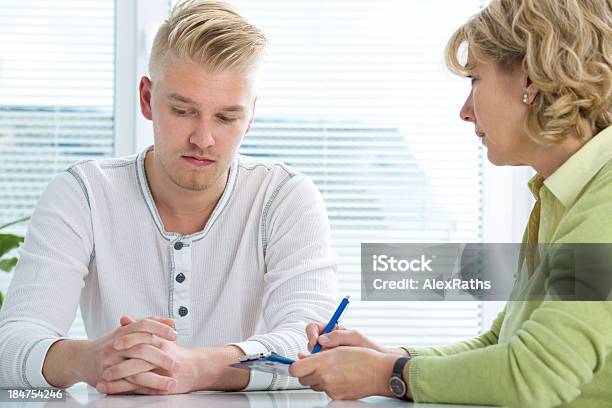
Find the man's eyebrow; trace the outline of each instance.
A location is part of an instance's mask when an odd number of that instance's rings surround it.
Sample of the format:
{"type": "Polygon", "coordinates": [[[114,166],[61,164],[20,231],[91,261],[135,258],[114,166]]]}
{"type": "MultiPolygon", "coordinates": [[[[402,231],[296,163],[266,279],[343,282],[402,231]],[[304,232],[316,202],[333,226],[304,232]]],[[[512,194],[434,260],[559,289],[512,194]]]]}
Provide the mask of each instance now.
{"type": "Polygon", "coordinates": [[[241,113],[245,111],[245,110],[244,106],[240,105],[234,105],[232,106],[228,106],[221,109],[221,111],[228,112],[236,112],[241,113]]]}
{"type": "Polygon", "coordinates": [[[173,93],[168,96],[168,99],[172,99],[177,100],[181,102],[192,104],[197,104],[197,103],[189,98],[188,98],[176,93],[173,93]]]}
{"type": "MultiPolygon", "coordinates": [[[[171,99],[190,104],[195,105],[199,105],[191,99],[176,93],[173,93],[168,96],[168,99],[171,99]]],[[[241,105],[234,105],[221,108],[220,111],[229,112],[242,113],[246,111],[245,107],[241,105]]]]}

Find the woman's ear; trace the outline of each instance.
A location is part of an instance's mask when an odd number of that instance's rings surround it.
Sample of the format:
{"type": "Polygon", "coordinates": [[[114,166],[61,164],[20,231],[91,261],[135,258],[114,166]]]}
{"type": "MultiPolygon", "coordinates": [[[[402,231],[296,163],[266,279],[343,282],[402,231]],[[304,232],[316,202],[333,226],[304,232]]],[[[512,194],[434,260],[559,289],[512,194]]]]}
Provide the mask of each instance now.
{"type": "Polygon", "coordinates": [[[523,87],[525,91],[528,96],[527,104],[531,104],[534,100],[538,93],[539,92],[536,86],[531,79],[529,75],[528,66],[526,58],[523,58],[521,66],[521,71],[523,79],[523,87]]]}

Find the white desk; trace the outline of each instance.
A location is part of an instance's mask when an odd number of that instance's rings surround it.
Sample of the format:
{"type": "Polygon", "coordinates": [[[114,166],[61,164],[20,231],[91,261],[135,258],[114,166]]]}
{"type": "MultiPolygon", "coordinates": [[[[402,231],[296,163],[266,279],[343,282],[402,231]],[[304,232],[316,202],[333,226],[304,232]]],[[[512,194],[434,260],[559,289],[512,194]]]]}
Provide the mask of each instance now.
{"type": "Polygon", "coordinates": [[[4,408],[33,407],[58,408],[94,407],[99,408],[192,408],[296,408],[365,408],[378,406],[404,408],[420,407],[425,408],[440,408],[447,407],[458,408],[467,406],[438,404],[417,404],[384,397],[371,397],[356,401],[332,401],[324,393],[320,393],[309,390],[299,390],[264,392],[199,392],[188,394],[161,396],[147,396],[131,395],[107,396],[100,394],[93,388],[81,383],[67,389],[66,401],[50,402],[15,402],[0,404],[4,408]]]}

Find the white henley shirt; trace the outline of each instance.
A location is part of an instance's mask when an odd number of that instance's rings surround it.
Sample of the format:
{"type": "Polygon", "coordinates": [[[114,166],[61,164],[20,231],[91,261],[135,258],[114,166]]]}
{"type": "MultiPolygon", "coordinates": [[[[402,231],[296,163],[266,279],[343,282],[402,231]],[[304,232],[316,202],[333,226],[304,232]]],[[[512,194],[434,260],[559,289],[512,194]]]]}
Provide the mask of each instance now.
{"type": "MultiPolygon", "coordinates": [[[[331,247],[329,224],[322,197],[310,179],[281,163],[241,156],[234,158],[225,190],[202,231],[186,236],[165,230],[149,189],[144,169],[144,156],[150,148],[137,155],[115,159],[90,160],[75,164],[52,180],[36,206],[0,316],[0,387],[50,387],[41,372],[47,351],[54,342],[65,337],[74,319],[79,303],[88,337],[97,338],[118,328],[120,316],[126,314],[136,318],[163,316],[174,318],[178,344],[187,347],[216,346],[234,343],[247,354],[272,351],[291,358],[306,349],[305,325],[310,321],[327,321],[337,305],[336,272],[338,259],[331,247]]],[[[300,387],[295,379],[252,371],[247,389],[277,389],[300,387]]]]}

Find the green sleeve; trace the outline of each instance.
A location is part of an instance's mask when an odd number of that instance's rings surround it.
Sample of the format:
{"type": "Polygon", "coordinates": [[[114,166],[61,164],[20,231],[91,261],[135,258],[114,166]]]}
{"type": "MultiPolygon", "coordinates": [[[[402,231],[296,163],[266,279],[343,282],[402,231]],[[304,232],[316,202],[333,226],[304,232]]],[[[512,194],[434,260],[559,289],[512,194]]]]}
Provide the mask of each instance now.
{"type": "Polygon", "coordinates": [[[505,309],[501,312],[500,312],[492,324],[491,328],[480,336],[468,340],[437,347],[417,348],[405,347],[401,347],[405,350],[413,357],[420,356],[447,356],[471,350],[473,350],[497,344],[499,333],[505,314],[505,309]]]}
{"type": "Polygon", "coordinates": [[[590,381],[602,369],[608,353],[612,348],[612,302],[570,302],[548,301],[540,304],[507,343],[472,350],[444,357],[430,356],[416,356],[408,367],[408,380],[415,401],[491,405],[552,407],[571,401],[580,394],[582,386],[590,381]]]}

